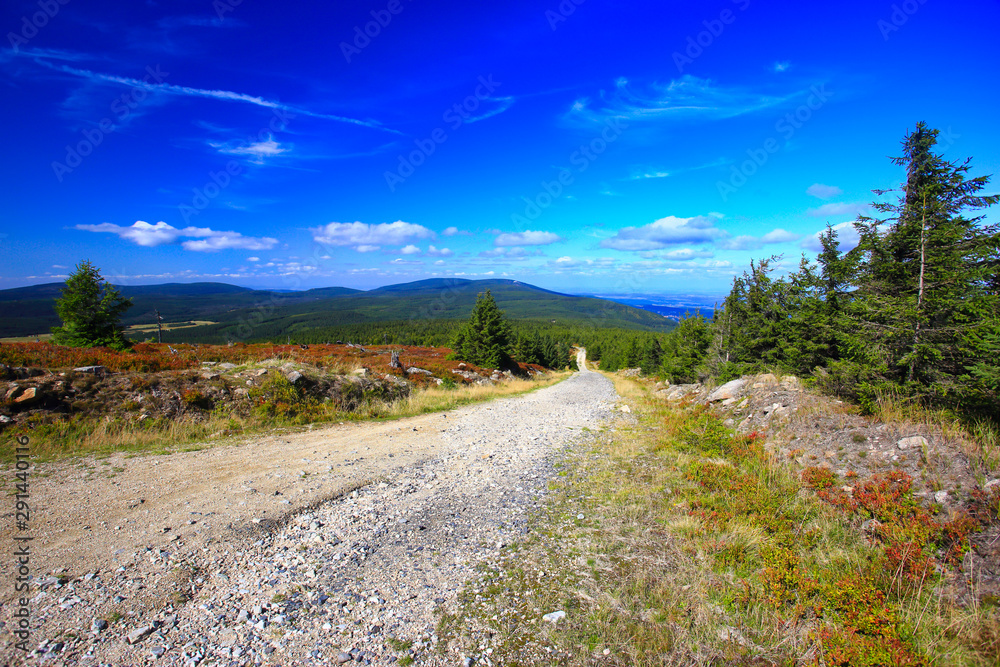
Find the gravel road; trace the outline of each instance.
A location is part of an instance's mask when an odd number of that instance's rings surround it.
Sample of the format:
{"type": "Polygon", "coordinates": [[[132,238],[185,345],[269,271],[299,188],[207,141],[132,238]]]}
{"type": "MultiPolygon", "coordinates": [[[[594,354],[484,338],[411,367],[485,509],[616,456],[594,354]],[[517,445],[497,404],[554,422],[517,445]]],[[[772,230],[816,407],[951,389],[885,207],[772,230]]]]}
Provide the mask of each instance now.
{"type": "MultiPolygon", "coordinates": [[[[558,452],[589,437],[583,428],[596,429],[609,418],[617,396],[611,383],[599,374],[584,370],[559,384],[527,395],[378,426],[304,434],[315,459],[344,461],[344,447],[375,447],[376,454],[350,482],[313,483],[297,500],[302,510],[275,524],[267,516],[281,516],[283,496],[255,492],[253,505],[228,503],[216,531],[139,547],[119,565],[97,560],[41,580],[45,588],[32,600],[33,628],[28,664],[133,665],[257,665],[394,664],[405,654],[420,664],[462,664],[460,657],[434,651],[435,608],[450,605],[478,562],[495,558],[502,547],[525,533],[527,515],[541,502],[558,452]],[[110,608],[125,610],[108,619],[110,608]]],[[[23,662],[26,656],[14,648],[12,605],[7,601],[0,612],[6,662],[23,662]]],[[[150,504],[174,518],[189,509],[192,498],[173,488],[169,502],[151,497],[150,504]]],[[[266,458],[282,451],[274,448],[242,451],[247,467],[266,468],[266,458]]],[[[234,473],[224,481],[230,490],[247,480],[234,473]]],[[[69,557],[84,544],[79,540],[61,547],[69,557]]],[[[225,456],[240,458],[241,447],[231,447],[225,456]]],[[[212,516],[211,508],[199,506],[198,517],[212,516]]]]}

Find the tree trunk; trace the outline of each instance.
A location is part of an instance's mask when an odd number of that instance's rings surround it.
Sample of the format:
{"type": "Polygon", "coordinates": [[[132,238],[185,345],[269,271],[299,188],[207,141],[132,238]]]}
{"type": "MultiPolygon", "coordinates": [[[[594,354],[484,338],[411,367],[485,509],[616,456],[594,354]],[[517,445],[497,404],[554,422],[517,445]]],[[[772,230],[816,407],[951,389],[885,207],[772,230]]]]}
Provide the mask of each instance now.
{"type": "Polygon", "coordinates": [[[916,312],[916,320],[912,348],[912,354],[908,371],[907,382],[911,382],[915,374],[917,358],[917,349],[920,340],[921,326],[921,313],[924,290],[925,262],[926,236],[926,193],[924,196],[924,208],[922,214],[921,232],[920,253],[920,267],[918,289],[918,298],[916,312]]]}

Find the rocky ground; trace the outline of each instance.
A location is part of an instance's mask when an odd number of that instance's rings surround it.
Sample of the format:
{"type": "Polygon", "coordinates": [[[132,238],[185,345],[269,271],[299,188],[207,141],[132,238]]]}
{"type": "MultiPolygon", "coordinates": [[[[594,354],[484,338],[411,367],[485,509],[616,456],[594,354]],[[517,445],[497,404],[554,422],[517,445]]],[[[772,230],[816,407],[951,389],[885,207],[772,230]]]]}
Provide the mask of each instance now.
{"type": "MultiPolygon", "coordinates": [[[[889,423],[860,415],[857,409],[833,398],[806,391],[798,377],[765,374],[737,379],[718,387],[707,387],[700,384],[673,385],[657,384],[654,389],[656,396],[679,404],[706,405],[726,418],[725,424],[745,433],[756,431],[766,436],[766,446],[784,461],[801,469],[810,466],[831,468],[845,484],[844,491],[851,493],[854,481],[898,469],[913,478],[913,493],[943,521],[956,511],[970,508],[973,490],[1000,491],[1000,475],[969,459],[970,444],[929,424],[889,423]]],[[[952,572],[942,592],[964,604],[1000,597],[1000,526],[994,524],[971,539],[972,549],[966,555],[958,572],[952,572]]]]}
{"type": "MultiPolygon", "coordinates": [[[[246,417],[261,403],[289,400],[280,394],[284,381],[293,386],[297,399],[314,403],[328,403],[347,413],[375,400],[390,403],[408,395],[413,388],[453,383],[489,385],[515,378],[510,371],[487,370],[445,360],[443,351],[428,348],[389,363],[391,351],[351,347],[356,356],[331,357],[337,366],[357,366],[349,372],[292,359],[271,358],[243,363],[205,361],[192,368],[154,372],[116,371],[98,364],[65,370],[0,365],[0,433],[20,427],[84,418],[118,419],[122,423],[161,427],[174,419],[204,420],[215,411],[246,417]],[[432,371],[414,364],[431,365],[432,371]]],[[[543,374],[539,366],[521,364],[517,374],[527,377],[543,374]]]]}
{"type": "MultiPolygon", "coordinates": [[[[480,561],[491,559],[526,530],[526,517],[544,494],[556,454],[607,420],[617,396],[609,380],[587,371],[557,385],[526,396],[391,423],[338,426],[188,454],[109,461],[118,474],[107,483],[87,484],[73,479],[70,463],[38,481],[39,531],[34,545],[39,586],[32,599],[31,653],[24,655],[14,648],[12,599],[6,598],[1,611],[4,659],[9,663],[91,665],[168,665],[463,664],[466,657],[438,649],[434,629],[436,611],[454,604],[456,593],[480,561]]],[[[13,578],[12,566],[5,563],[3,577],[13,578]]]]}

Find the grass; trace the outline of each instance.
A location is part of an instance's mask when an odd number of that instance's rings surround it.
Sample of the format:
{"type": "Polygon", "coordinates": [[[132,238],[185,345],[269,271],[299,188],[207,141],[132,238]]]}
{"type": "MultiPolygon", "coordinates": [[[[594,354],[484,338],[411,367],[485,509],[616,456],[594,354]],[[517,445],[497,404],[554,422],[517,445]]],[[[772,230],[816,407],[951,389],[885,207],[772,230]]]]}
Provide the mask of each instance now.
{"type": "MultiPolygon", "coordinates": [[[[934,519],[916,501],[904,476],[842,480],[831,472],[812,468],[802,479],[768,453],[759,435],[737,436],[701,409],[672,407],[630,381],[616,378],[617,390],[630,402],[637,424],[595,436],[591,450],[573,454],[551,482],[549,503],[535,520],[533,535],[479,572],[460,594],[458,612],[441,616],[438,632],[452,646],[477,655],[485,644],[493,648],[492,664],[637,665],[694,664],[858,665],[994,664],[1000,648],[1000,616],[990,600],[960,608],[941,594],[942,575],[968,547],[972,517],[956,515],[946,522],[934,519]],[[568,617],[554,625],[542,620],[543,613],[564,610],[568,617]],[[851,496],[840,490],[846,482],[859,489],[851,496]]],[[[995,521],[999,497],[983,498],[983,512],[976,520],[995,521]]]]}
{"type": "MultiPolygon", "coordinates": [[[[141,420],[117,416],[95,417],[80,414],[68,420],[37,424],[23,434],[30,438],[32,457],[39,462],[88,455],[105,456],[112,453],[159,454],[196,451],[215,445],[235,443],[237,437],[243,438],[278,429],[292,430],[310,427],[314,424],[349,421],[399,419],[522,394],[552,385],[568,377],[569,373],[549,373],[543,379],[510,381],[495,385],[457,385],[454,389],[436,388],[415,388],[406,398],[396,401],[373,399],[351,410],[340,409],[332,402],[326,403],[304,399],[296,394],[282,376],[274,375],[276,388],[265,386],[262,391],[275,390],[257,397],[263,401],[247,414],[217,410],[201,414],[196,418],[152,418],[141,420]]],[[[12,445],[0,451],[0,462],[11,463],[15,459],[12,445]]],[[[195,403],[199,398],[192,395],[191,400],[195,403]]]]}

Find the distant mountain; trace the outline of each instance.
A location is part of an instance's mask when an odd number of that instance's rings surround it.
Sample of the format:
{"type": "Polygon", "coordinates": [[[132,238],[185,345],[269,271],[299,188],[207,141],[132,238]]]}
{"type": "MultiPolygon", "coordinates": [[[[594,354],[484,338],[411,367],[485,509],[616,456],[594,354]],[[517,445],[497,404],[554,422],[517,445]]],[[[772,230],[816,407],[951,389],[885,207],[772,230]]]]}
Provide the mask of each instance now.
{"type": "MultiPolygon", "coordinates": [[[[124,296],[132,298],[134,305],[123,320],[126,325],[155,323],[154,309],[159,311],[165,322],[209,321],[218,323],[186,329],[182,335],[203,341],[218,341],[268,338],[275,340],[320,328],[389,321],[463,319],[469,315],[479,293],[489,290],[510,319],[582,324],[587,323],[598,328],[617,327],[645,330],[666,330],[673,325],[660,315],[605,299],[565,295],[513,280],[469,280],[448,278],[390,285],[367,291],[333,287],[294,292],[249,289],[221,283],[200,283],[118,287],[124,296]]],[[[46,332],[60,323],[53,307],[63,285],[54,283],[0,291],[0,337],[27,336],[46,332]]]]}

